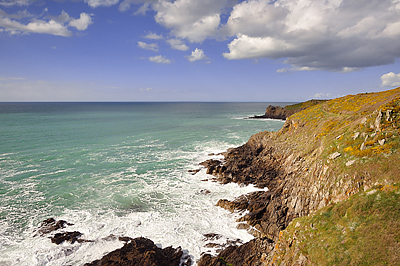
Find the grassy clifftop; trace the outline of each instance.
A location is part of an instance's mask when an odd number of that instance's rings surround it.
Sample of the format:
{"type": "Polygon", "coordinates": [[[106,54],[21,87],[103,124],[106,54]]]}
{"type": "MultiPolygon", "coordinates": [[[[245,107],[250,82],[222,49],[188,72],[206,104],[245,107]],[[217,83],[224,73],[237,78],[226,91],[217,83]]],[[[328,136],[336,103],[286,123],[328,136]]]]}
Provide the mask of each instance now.
{"type": "Polygon", "coordinates": [[[320,157],[329,163],[337,165],[340,171],[345,171],[352,175],[356,170],[368,172],[372,179],[382,182],[386,180],[390,182],[395,181],[400,177],[400,162],[398,152],[400,145],[400,88],[378,93],[366,93],[355,95],[350,95],[325,102],[308,108],[289,117],[283,129],[279,132],[278,141],[284,141],[298,152],[305,155],[318,147],[322,152],[320,157]]]}

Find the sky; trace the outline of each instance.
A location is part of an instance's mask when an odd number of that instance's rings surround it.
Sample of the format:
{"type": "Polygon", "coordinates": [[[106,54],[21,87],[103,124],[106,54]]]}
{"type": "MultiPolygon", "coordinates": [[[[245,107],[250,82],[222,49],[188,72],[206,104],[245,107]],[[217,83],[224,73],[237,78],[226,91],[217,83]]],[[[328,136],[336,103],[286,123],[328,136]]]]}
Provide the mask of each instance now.
{"type": "Polygon", "coordinates": [[[313,99],[328,99],[350,94],[388,90],[400,86],[400,0],[151,0],[0,0],[0,102],[89,101],[161,101],[298,102],[313,99]]]}

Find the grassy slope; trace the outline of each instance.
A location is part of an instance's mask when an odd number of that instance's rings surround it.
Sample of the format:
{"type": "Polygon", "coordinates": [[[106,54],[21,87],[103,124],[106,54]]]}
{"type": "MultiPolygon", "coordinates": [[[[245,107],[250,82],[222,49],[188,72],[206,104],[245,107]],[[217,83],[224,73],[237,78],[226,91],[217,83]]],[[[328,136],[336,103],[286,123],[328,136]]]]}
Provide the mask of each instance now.
{"type": "Polygon", "coordinates": [[[291,110],[300,110],[316,105],[324,102],[328,100],[317,100],[314,99],[304,102],[291,105],[288,105],[284,107],[284,109],[291,110]]]}
{"type": "Polygon", "coordinates": [[[322,157],[325,161],[332,153],[338,152],[342,155],[333,161],[340,171],[345,171],[350,174],[366,170],[377,181],[382,182],[386,179],[391,180],[400,177],[400,167],[394,167],[400,163],[398,151],[400,147],[400,88],[383,92],[351,95],[336,99],[311,107],[293,115],[287,119],[290,125],[281,131],[276,141],[285,142],[300,154],[305,156],[317,148],[322,148],[322,157]],[[378,129],[374,126],[380,111],[383,114],[378,129]],[[355,161],[349,168],[345,165],[350,161],[355,161]],[[386,114],[387,110],[391,110],[388,122],[386,114]],[[364,150],[359,149],[364,142],[364,150]],[[384,139],[384,145],[378,143],[384,139]]]}
{"type": "Polygon", "coordinates": [[[289,117],[285,126],[278,134],[275,140],[289,146],[302,157],[310,157],[315,150],[321,150],[317,158],[336,170],[336,175],[359,176],[365,180],[363,187],[348,194],[353,196],[344,198],[336,204],[332,203],[311,215],[293,220],[287,229],[281,232],[280,239],[276,246],[273,262],[290,264],[296,261],[311,265],[400,265],[400,192],[399,188],[400,178],[400,88],[389,91],[346,96],[313,106],[289,117]],[[328,158],[335,153],[341,154],[335,159],[328,158]]]}

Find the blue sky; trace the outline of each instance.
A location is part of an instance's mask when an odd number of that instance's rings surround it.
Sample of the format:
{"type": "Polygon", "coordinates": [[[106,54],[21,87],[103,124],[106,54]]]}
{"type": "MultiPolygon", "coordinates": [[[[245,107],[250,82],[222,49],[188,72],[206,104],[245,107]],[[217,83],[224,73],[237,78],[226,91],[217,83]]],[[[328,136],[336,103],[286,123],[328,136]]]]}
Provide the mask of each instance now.
{"type": "Polygon", "coordinates": [[[7,0],[0,0],[0,101],[229,101],[296,102],[316,98],[330,98],[363,92],[381,91],[400,86],[400,0],[394,0],[251,0],[245,1],[227,0],[7,0]]]}

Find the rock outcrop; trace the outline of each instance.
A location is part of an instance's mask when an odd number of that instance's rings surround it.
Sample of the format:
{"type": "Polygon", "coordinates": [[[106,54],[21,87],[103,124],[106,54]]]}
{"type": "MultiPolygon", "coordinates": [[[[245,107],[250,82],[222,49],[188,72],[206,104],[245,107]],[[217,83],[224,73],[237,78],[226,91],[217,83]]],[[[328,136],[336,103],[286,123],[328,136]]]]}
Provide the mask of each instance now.
{"type": "Polygon", "coordinates": [[[311,106],[324,102],[324,100],[311,100],[306,102],[292,105],[288,105],[284,107],[279,106],[275,106],[269,105],[266,109],[266,111],[264,115],[250,117],[250,119],[263,119],[267,118],[274,119],[279,119],[284,120],[288,117],[311,106]]]}
{"type": "Polygon", "coordinates": [[[123,266],[140,265],[149,266],[175,266],[184,265],[186,264],[181,264],[181,260],[183,253],[180,248],[175,249],[171,247],[169,247],[162,249],[157,247],[154,242],[148,239],[140,237],[141,238],[132,239],[121,248],[111,252],[103,257],[102,259],[94,261],[90,263],[85,264],[85,266],[110,266],[108,265],[118,266],[116,265],[123,266]]]}

